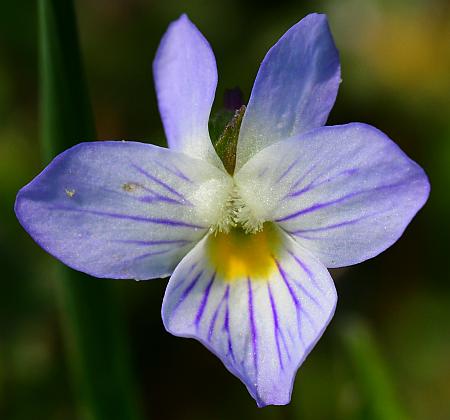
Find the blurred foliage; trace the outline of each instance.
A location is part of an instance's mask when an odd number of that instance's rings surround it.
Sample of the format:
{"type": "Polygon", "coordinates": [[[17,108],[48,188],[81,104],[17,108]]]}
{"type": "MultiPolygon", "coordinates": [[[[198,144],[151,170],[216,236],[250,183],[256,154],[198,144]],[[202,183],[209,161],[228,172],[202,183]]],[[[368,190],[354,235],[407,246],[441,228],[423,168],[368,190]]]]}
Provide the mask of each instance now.
{"type": "MultiPolygon", "coordinates": [[[[135,396],[135,391],[129,364],[127,342],[120,309],[112,282],[92,281],[89,276],[57,264],[59,300],[61,313],[61,325],[64,333],[66,357],[73,380],[78,416],[89,420],[110,419],[124,419],[135,420],[139,418],[135,396]]],[[[96,138],[95,127],[81,59],[74,6],[72,0],[39,0],[38,4],[40,99],[41,142],[44,162],[48,162],[59,153],[77,144],[79,138],[96,138]]]]}
{"type": "MultiPolygon", "coordinates": [[[[133,366],[139,381],[138,399],[149,419],[222,419],[362,419],[383,417],[373,408],[381,396],[374,390],[389,382],[387,397],[409,419],[450,419],[450,274],[446,262],[450,234],[450,6],[447,0],[334,0],[267,2],[229,0],[220,2],[159,0],[76,1],[81,41],[99,138],[141,140],[165,144],[152,81],[151,64],[158,43],[169,22],[185,11],[207,37],[215,52],[220,72],[215,111],[222,110],[224,90],[239,85],[247,101],[257,69],[268,48],[294,23],[309,12],[326,12],[341,54],[343,82],[329,124],[362,121],[377,126],[397,142],[405,152],[422,165],[430,176],[432,187],[431,199],[397,244],[378,257],[358,266],[332,272],[340,297],[335,318],[298,374],[290,406],[257,409],[242,384],[225,370],[219,361],[195,341],[172,337],[165,332],[160,319],[160,307],[166,281],[114,282],[131,339],[133,366]]],[[[0,296],[0,419],[76,419],[77,408],[65,359],[63,341],[56,301],[57,279],[52,258],[39,248],[20,227],[12,211],[16,191],[32,179],[42,168],[39,149],[36,3],[3,1],[0,17],[0,262],[2,269],[0,296]]]]}

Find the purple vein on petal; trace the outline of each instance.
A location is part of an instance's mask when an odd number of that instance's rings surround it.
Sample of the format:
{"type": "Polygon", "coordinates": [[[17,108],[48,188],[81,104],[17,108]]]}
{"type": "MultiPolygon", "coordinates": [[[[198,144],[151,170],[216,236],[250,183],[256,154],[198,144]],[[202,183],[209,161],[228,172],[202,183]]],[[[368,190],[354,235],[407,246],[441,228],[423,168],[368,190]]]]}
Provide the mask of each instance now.
{"type": "Polygon", "coordinates": [[[177,311],[179,307],[189,295],[197,284],[203,273],[203,271],[200,271],[194,278],[188,286],[184,289],[175,306],[173,312],[177,311]]]}
{"type": "Polygon", "coordinates": [[[292,286],[289,282],[287,278],[287,275],[283,269],[278,261],[278,260],[273,257],[271,258],[273,258],[278,270],[281,277],[286,287],[295,306],[296,310],[297,322],[298,328],[297,328],[300,341],[303,343],[303,340],[301,335],[300,324],[301,321],[300,316],[301,309],[300,307],[300,303],[292,288],[292,286]]]}
{"type": "MultiPolygon", "coordinates": [[[[158,202],[163,202],[171,204],[184,205],[192,205],[179,199],[178,200],[170,197],[165,196],[157,192],[153,189],[147,186],[142,185],[142,184],[137,182],[131,181],[130,184],[138,186],[142,190],[151,194],[147,196],[139,196],[133,197],[137,200],[141,202],[151,203],[158,202]]],[[[129,198],[130,194],[127,194],[129,198]]]]}
{"type": "MultiPolygon", "coordinates": [[[[319,301],[303,286],[299,280],[293,278],[292,281],[303,293],[306,296],[323,312],[323,308],[319,301]]],[[[311,271],[304,265],[302,261],[295,256],[289,249],[288,252],[302,268],[312,282],[313,282],[313,275],[311,271]]],[[[285,282],[288,282],[289,275],[282,270],[280,272],[285,282]]],[[[318,288],[319,292],[322,289],[318,288]]]]}
{"type": "MultiPolygon", "coordinates": [[[[351,161],[353,157],[357,156],[362,149],[364,149],[364,146],[360,146],[354,150],[351,156],[347,154],[342,155],[337,161],[333,159],[333,166],[336,167],[340,165],[344,161],[351,161]]],[[[321,162],[315,162],[307,172],[292,185],[291,191],[303,182],[306,178],[317,166],[321,162]]],[[[331,172],[329,167],[324,170],[317,176],[316,176],[314,180],[309,183],[309,185],[321,178],[325,174],[331,172]]],[[[290,194],[289,193],[283,198],[287,198],[290,194]]],[[[320,156],[323,156],[323,154],[319,153],[320,156]]]]}
{"type": "MultiPolygon", "coordinates": [[[[301,318],[300,316],[301,312],[309,322],[312,327],[316,330],[316,326],[314,321],[310,316],[309,312],[305,311],[300,304],[300,302],[296,295],[288,278],[288,275],[277,261],[275,260],[280,274],[295,304],[296,301],[297,317],[299,329],[298,330],[300,339],[303,344],[303,340],[301,336],[300,327],[301,318]]],[[[299,286],[298,282],[293,283],[297,286],[299,286]]],[[[292,255],[292,253],[288,250],[289,254],[292,255]]],[[[300,289],[304,290],[301,286],[300,289]]]]}
{"type": "Polygon", "coordinates": [[[255,373],[255,377],[257,376],[258,368],[258,341],[256,325],[254,317],[254,312],[253,295],[250,278],[247,278],[248,292],[248,305],[250,325],[250,329],[252,341],[253,352],[253,358],[255,373]]]}
{"type": "Polygon", "coordinates": [[[132,258],[130,261],[130,262],[134,262],[139,260],[144,259],[151,256],[160,255],[167,253],[173,250],[174,249],[164,249],[166,250],[154,251],[148,252],[132,258]]]}
{"type": "Polygon", "coordinates": [[[330,177],[322,181],[318,182],[316,181],[323,176],[323,173],[318,176],[305,187],[299,190],[289,193],[286,197],[292,198],[300,196],[308,192],[310,192],[323,185],[331,182],[342,176],[350,176],[355,174],[359,170],[355,168],[353,169],[348,169],[339,173],[332,177],[330,177]]]}
{"type": "Polygon", "coordinates": [[[229,325],[229,316],[230,318],[229,309],[229,287],[226,292],[225,303],[225,314],[224,319],[223,328],[227,335],[228,353],[234,361],[235,363],[235,359],[231,337],[229,325]]]}
{"type": "Polygon", "coordinates": [[[276,343],[277,350],[279,362],[281,370],[284,370],[284,367],[282,359],[280,344],[279,340],[280,336],[280,331],[278,315],[275,302],[273,296],[270,285],[270,283],[267,283],[267,287],[272,311],[274,326],[274,336],[276,343]]]}
{"type": "Polygon", "coordinates": [[[271,258],[273,258],[278,270],[281,277],[287,288],[293,302],[297,309],[299,306],[299,301],[293,290],[291,285],[290,284],[287,279],[287,275],[284,270],[281,266],[278,260],[273,257],[271,258]]]}
{"type": "Polygon", "coordinates": [[[132,200],[151,204],[157,202],[164,202],[170,204],[185,205],[189,205],[189,203],[186,203],[180,200],[178,200],[162,195],[147,187],[137,182],[133,181],[129,181],[125,184],[135,185],[140,190],[146,191],[152,195],[145,196],[137,195],[135,193],[123,192],[123,186],[120,190],[103,187],[98,187],[102,192],[106,192],[112,194],[120,195],[123,199],[128,200],[132,199],[132,200]]]}
{"type": "Polygon", "coordinates": [[[303,294],[307,297],[319,308],[322,313],[325,313],[323,307],[319,301],[302,285],[301,281],[297,280],[298,279],[293,279],[294,284],[301,290],[303,294]]]}
{"type": "Polygon", "coordinates": [[[112,218],[128,220],[147,223],[164,225],[182,227],[197,229],[205,229],[206,227],[172,219],[160,218],[153,218],[140,216],[128,215],[118,213],[114,213],[94,210],[85,209],[81,209],[65,206],[57,205],[48,206],[48,210],[58,210],[70,212],[84,213],[112,218]]]}
{"type": "Polygon", "coordinates": [[[208,332],[208,341],[210,341],[212,337],[214,331],[217,318],[220,310],[222,306],[226,299],[226,297],[229,293],[230,285],[227,285],[227,286],[223,295],[215,311],[211,320],[208,332]]]}
{"type": "Polygon", "coordinates": [[[282,329],[279,330],[280,336],[282,340],[286,355],[289,361],[291,361],[291,355],[288,346],[286,342],[286,339],[284,333],[282,329]]]}
{"type": "Polygon", "coordinates": [[[187,280],[191,275],[194,270],[198,265],[198,262],[196,262],[192,264],[188,272],[180,282],[176,284],[172,290],[172,294],[173,293],[185,284],[187,280]]]}
{"type": "MultiPolygon", "coordinates": [[[[358,147],[354,150],[353,151],[351,155],[347,154],[342,155],[338,160],[333,160],[333,167],[338,167],[340,166],[342,162],[350,162],[354,161],[355,157],[365,148],[365,146],[362,146],[358,147]]],[[[319,179],[325,174],[327,174],[331,172],[331,167],[327,167],[322,170],[322,171],[313,181],[309,183],[310,185],[319,179]]],[[[303,178],[300,179],[300,182],[297,181],[292,187],[292,189],[293,189],[299,185],[306,177],[311,171],[308,171],[303,178]]],[[[313,167],[317,167],[316,163],[313,167]]],[[[321,156],[321,154],[318,155],[321,156]]],[[[358,170],[360,169],[355,169],[358,170]]]]}
{"type": "Polygon", "coordinates": [[[195,320],[195,324],[197,331],[199,326],[205,310],[210,292],[213,283],[216,275],[214,272],[203,293],[202,299],[198,310],[196,316],[195,320]]]}
{"type": "Polygon", "coordinates": [[[334,229],[346,226],[355,224],[363,220],[368,218],[368,216],[363,217],[338,223],[326,226],[315,228],[303,229],[299,229],[294,231],[290,231],[291,234],[299,236],[304,233],[309,233],[320,232],[334,229]]]}
{"type": "Polygon", "coordinates": [[[311,281],[318,291],[320,291],[323,295],[325,292],[318,282],[316,281],[315,277],[312,272],[306,265],[303,261],[302,261],[293,253],[289,250],[287,251],[305,273],[311,281]]]}
{"type": "Polygon", "coordinates": [[[190,183],[194,182],[182,172],[179,168],[174,165],[172,169],[172,167],[169,167],[155,160],[151,162],[157,165],[171,173],[181,179],[190,183]]]}
{"type": "Polygon", "coordinates": [[[316,162],[303,174],[301,176],[292,186],[291,189],[293,189],[295,188],[302,183],[311,172],[317,167],[318,163],[319,162],[316,162]]]}
{"type": "Polygon", "coordinates": [[[353,192],[341,197],[337,199],[326,202],[321,203],[317,203],[310,207],[302,209],[296,212],[282,217],[275,220],[277,222],[281,222],[293,219],[299,216],[319,210],[342,202],[357,196],[368,193],[384,190],[394,189],[404,185],[404,181],[393,184],[385,185],[364,190],[358,191],[353,192]]]}
{"type": "Polygon", "coordinates": [[[375,213],[371,213],[355,219],[341,222],[326,226],[321,227],[304,229],[300,229],[293,231],[288,231],[293,235],[299,236],[306,239],[315,239],[315,237],[308,236],[302,234],[307,233],[313,233],[336,229],[341,227],[348,226],[358,223],[369,218],[373,217],[382,213],[383,212],[377,212],[375,213]]]}
{"type": "Polygon", "coordinates": [[[262,167],[264,168],[260,169],[257,175],[258,178],[262,178],[267,172],[268,171],[268,167],[262,167]]]}
{"type": "Polygon", "coordinates": [[[180,205],[184,205],[189,204],[178,200],[158,194],[155,193],[155,195],[138,197],[137,199],[141,202],[143,202],[149,204],[164,202],[164,203],[180,205]]]}
{"type": "MultiPolygon", "coordinates": [[[[347,154],[342,155],[339,159],[333,161],[333,167],[339,167],[342,162],[352,161],[352,159],[359,154],[362,149],[364,149],[364,145],[356,148],[350,156],[347,154]]],[[[288,193],[284,198],[290,197],[292,194],[296,194],[293,196],[297,196],[305,192],[318,180],[325,174],[330,173],[331,169],[330,167],[326,167],[325,169],[310,182],[309,182],[307,186],[301,190],[293,193],[288,193]]],[[[312,171],[310,170],[315,168],[319,162],[316,162],[307,173],[303,176],[296,182],[292,185],[291,191],[299,185],[305,180],[307,175],[312,171]]],[[[358,169],[350,169],[353,173],[360,170],[358,169]]],[[[328,180],[323,181],[327,182],[328,180]]],[[[350,170],[346,170],[345,172],[350,170]]]]}
{"type": "Polygon", "coordinates": [[[287,176],[294,167],[301,159],[302,158],[298,158],[294,160],[283,173],[279,176],[275,182],[276,183],[278,183],[287,176]]]}
{"type": "Polygon", "coordinates": [[[177,245],[181,245],[181,246],[189,244],[193,242],[188,240],[181,239],[177,240],[175,239],[173,240],[113,240],[112,242],[128,244],[143,246],[153,246],[170,244],[177,245]]]}
{"type": "Polygon", "coordinates": [[[130,165],[140,173],[149,179],[153,181],[161,186],[165,189],[178,197],[187,203],[188,203],[192,204],[179,192],[163,181],[154,176],[146,171],[142,168],[134,164],[130,165]]]}

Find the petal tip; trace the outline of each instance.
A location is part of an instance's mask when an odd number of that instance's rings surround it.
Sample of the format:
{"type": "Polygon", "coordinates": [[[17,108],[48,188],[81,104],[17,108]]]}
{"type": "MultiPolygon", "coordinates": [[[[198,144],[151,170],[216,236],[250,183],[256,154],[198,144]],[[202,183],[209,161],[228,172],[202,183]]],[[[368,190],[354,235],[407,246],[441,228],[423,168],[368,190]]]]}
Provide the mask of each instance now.
{"type": "Polygon", "coordinates": [[[170,25],[178,25],[195,26],[189,18],[189,16],[185,13],[184,13],[180,15],[178,19],[174,20],[170,25]]]}

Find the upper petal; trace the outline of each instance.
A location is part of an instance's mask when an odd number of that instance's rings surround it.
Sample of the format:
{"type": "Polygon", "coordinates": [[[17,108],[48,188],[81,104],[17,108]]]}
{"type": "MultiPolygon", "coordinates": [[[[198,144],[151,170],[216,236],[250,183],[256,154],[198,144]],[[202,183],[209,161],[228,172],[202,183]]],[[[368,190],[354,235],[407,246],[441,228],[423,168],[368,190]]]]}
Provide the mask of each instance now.
{"type": "Polygon", "coordinates": [[[262,149],[273,143],[324,125],[336,98],[340,81],[340,68],[338,52],[334,44],[325,15],[310,14],[288,30],[268,52],[262,63],[255,81],[248,106],[241,127],[238,145],[236,169],[238,169],[252,156],[262,149]]]}
{"type": "Polygon", "coordinates": [[[179,261],[207,231],[210,225],[215,223],[223,203],[230,179],[226,174],[206,162],[166,149],[146,144],[130,142],[96,142],[79,144],[56,157],[44,171],[18,193],[15,210],[19,221],[38,244],[51,254],[73,268],[98,277],[147,279],[169,275],[179,261]]]}
{"type": "Polygon", "coordinates": [[[429,183],[424,171],[401,151],[398,146],[379,130],[364,124],[353,123],[346,125],[319,128],[299,138],[294,138],[271,146],[261,152],[246,164],[236,176],[242,198],[250,205],[260,220],[271,220],[277,223],[317,256],[328,267],[337,267],[351,265],[375,256],[390,246],[399,238],[410,221],[426,201],[429,193],[429,183]]]}
{"type": "Polygon", "coordinates": [[[280,230],[273,225],[268,225],[259,234],[234,237],[227,235],[209,236],[203,239],[182,261],[170,279],[163,302],[162,315],[166,329],[175,335],[196,338],[217,355],[231,372],[243,381],[259,406],[287,404],[290,400],[293,382],[298,368],[322,334],[333,314],[336,302],[336,292],[329,274],[319,261],[280,230]],[[229,249],[227,253],[219,254],[225,249],[229,249]]]}
{"type": "Polygon", "coordinates": [[[217,69],[213,52],[208,42],[186,15],[182,15],[178,20],[171,23],[160,44],[153,65],[153,69],[159,108],[163,123],[169,147],[201,159],[210,161],[217,166],[221,167],[221,163],[211,143],[208,130],[208,122],[217,83],[217,69]]]}

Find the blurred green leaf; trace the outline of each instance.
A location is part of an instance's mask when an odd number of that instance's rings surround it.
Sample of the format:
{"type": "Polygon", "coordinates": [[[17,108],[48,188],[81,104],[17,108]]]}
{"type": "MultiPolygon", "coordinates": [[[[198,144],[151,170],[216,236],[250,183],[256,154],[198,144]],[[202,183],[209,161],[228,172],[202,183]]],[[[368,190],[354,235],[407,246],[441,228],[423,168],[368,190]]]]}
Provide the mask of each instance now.
{"type": "Polygon", "coordinates": [[[366,406],[363,418],[367,419],[400,420],[408,418],[396,397],[393,385],[388,373],[388,369],[378,348],[376,341],[369,328],[363,321],[351,318],[346,323],[341,325],[340,334],[344,348],[348,355],[355,376],[355,380],[362,395],[366,406]]]}
{"type": "MultiPolygon", "coordinates": [[[[135,395],[125,337],[124,328],[112,282],[92,278],[59,265],[58,282],[67,352],[77,388],[80,406],[79,415],[84,419],[135,419],[139,418],[135,402],[135,395]]],[[[95,139],[95,128],[81,62],[74,8],[71,0],[39,0],[39,27],[42,137],[44,157],[46,163],[58,153],[81,141],[95,139]]]]}

